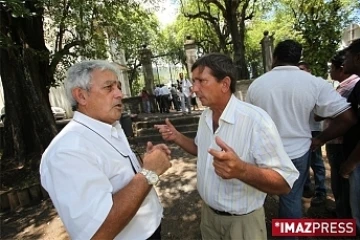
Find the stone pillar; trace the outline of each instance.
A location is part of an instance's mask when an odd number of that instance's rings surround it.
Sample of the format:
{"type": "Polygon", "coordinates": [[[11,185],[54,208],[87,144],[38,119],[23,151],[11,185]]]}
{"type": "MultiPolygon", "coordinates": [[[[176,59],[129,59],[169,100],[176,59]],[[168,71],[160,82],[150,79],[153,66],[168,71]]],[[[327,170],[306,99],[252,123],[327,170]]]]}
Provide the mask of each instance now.
{"type": "Polygon", "coordinates": [[[269,36],[268,37],[269,33],[268,31],[264,31],[264,36],[260,43],[261,44],[263,61],[264,72],[267,72],[271,70],[272,68],[273,55],[274,45],[273,46],[274,39],[273,34],[269,36]]]}
{"type": "Polygon", "coordinates": [[[145,84],[145,89],[149,92],[147,93],[153,94],[154,86],[154,79],[152,63],[151,61],[152,53],[150,49],[148,49],[146,44],[144,44],[140,50],[140,60],[142,67],[144,76],[145,84]]]}
{"type": "Polygon", "coordinates": [[[190,80],[192,78],[191,73],[191,68],[197,58],[197,46],[195,42],[195,40],[191,39],[191,35],[187,35],[184,43],[184,47],[186,56],[186,59],[189,76],[190,80]]]}

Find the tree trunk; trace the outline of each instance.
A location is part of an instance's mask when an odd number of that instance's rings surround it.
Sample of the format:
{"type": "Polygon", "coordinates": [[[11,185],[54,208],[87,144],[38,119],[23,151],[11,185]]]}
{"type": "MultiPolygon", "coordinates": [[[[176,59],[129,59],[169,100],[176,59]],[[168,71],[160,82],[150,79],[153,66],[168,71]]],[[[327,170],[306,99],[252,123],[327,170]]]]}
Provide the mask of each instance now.
{"type": "Polygon", "coordinates": [[[33,17],[16,18],[12,17],[12,13],[2,4],[0,5],[1,25],[1,34],[8,37],[8,46],[2,45],[0,50],[1,56],[1,61],[0,72],[3,84],[6,117],[5,126],[5,146],[1,162],[3,169],[18,167],[20,165],[30,166],[34,169],[38,167],[40,156],[53,138],[57,132],[55,122],[50,109],[50,105],[48,95],[48,90],[52,81],[49,69],[49,52],[45,45],[43,30],[43,9],[35,6],[40,3],[36,1],[26,1],[25,7],[38,14],[33,17]]]}
{"type": "Polygon", "coordinates": [[[237,18],[237,6],[235,7],[231,5],[232,3],[230,0],[227,4],[231,4],[226,6],[226,15],[227,23],[229,27],[232,40],[234,55],[234,62],[238,69],[238,73],[237,80],[245,79],[249,79],[249,73],[246,62],[245,55],[245,26],[243,18],[240,20],[240,24],[237,18]]]}
{"type": "Polygon", "coordinates": [[[237,26],[236,29],[237,29],[233,35],[238,34],[236,38],[233,38],[234,50],[234,60],[235,64],[239,67],[238,75],[238,79],[240,80],[249,79],[249,73],[247,64],[245,56],[245,25],[244,21],[241,20],[239,26],[240,24],[240,30],[237,26]]]}
{"type": "Polygon", "coordinates": [[[254,79],[258,77],[259,76],[258,67],[259,66],[258,62],[252,61],[254,62],[251,62],[252,78],[254,79]]]}

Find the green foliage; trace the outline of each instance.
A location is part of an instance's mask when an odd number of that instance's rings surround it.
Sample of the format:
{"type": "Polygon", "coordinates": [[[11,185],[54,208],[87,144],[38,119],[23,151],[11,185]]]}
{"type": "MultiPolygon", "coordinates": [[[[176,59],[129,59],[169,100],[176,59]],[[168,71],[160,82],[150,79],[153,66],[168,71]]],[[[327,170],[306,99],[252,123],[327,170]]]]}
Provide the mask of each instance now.
{"type": "Polygon", "coordinates": [[[304,60],[310,64],[313,74],[319,76],[326,78],[328,70],[328,66],[327,64],[329,60],[337,51],[341,37],[342,30],[347,22],[347,18],[349,14],[348,10],[342,1],[338,0],[332,0],[328,1],[322,0],[317,0],[315,1],[307,1],[293,2],[290,4],[295,20],[294,29],[301,33],[303,46],[304,47],[303,54],[304,60]]]}
{"type": "Polygon", "coordinates": [[[248,62],[251,68],[253,77],[256,77],[260,75],[264,72],[262,60],[262,53],[261,46],[260,42],[264,36],[264,31],[269,31],[269,35],[273,34],[275,39],[274,46],[280,41],[287,39],[291,39],[300,40],[301,36],[297,32],[292,30],[293,24],[293,19],[291,15],[285,14],[285,12],[278,12],[270,18],[267,17],[265,12],[254,18],[252,22],[248,25],[246,33],[245,45],[247,50],[246,55],[248,62]]]}
{"type": "MultiPolygon", "coordinates": [[[[182,38],[182,42],[188,34],[197,40],[201,53],[210,52],[219,52],[228,53],[231,48],[230,33],[222,12],[216,5],[205,2],[207,1],[198,0],[194,1],[181,1],[182,5],[182,14],[178,16],[176,24],[177,32],[182,38]]],[[[211,1],[214,2],[222,2],[220,1],[211,1]]]]}
{"type": "Polygon", "coordinates": [[[247,52],[247,57],[249,63],[262,61],[260,47],[258,44],[263,37],[262,32],[267,29],[270,33],[275,33],[275,44],[286,39],[293,39],[301,42],[304,48],[303,55],[303,60],[309,63],[312,69],[314,75],[326,77],[328,70],[328,62],[338,49],[342,30],[348,23],[354,20],[350,17],[350,13],[355,12],[359,7],[354,1],[344,0],[319,0],[309,1],[303,0],[299,1],[295,0],[283,0],[271,3],[273,9],[260,12],[247,28],[247,36],[246,40],[247,52]]]}
{"type": "Polygon", "coordinates": [[[125,59],[131,72],[130,85],[137,75],[134,71],[139,66],[139,62],[137,58],[140,45],[144,43],[152,44],[158,31],[158,22],[153,14],[143,9],[137,1],[131,0],[69,0],[60,1],[56,0],[49,0],[46,6],[46,16],[49,20],[46,25],[46,29],[48,44],[51,48],[53,59],[60,58],[56,66],[58,73],[58,79],[63,79],[64,70],[80,57],[87,59],[92,59],[96,58],[105,59],[109,58],[116,62],[121,61],[121,53],[125,53],[125,59]],[[65,52],[67,56],[63,57],[65,52]]]}

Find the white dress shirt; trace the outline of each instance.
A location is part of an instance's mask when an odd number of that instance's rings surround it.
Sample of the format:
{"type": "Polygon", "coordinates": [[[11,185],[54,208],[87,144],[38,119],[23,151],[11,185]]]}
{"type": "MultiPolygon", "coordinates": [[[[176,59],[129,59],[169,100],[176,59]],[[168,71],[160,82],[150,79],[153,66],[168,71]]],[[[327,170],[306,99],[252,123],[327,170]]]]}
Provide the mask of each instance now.
{"type": "Polygon", "coordinates": [[[215,141],[215,137],[218,136],[235,151],[238,156],[244,161],[262,168],[271,168],[280,174],[291,187],[299,175],[295,167],[285,152],[275,125],[266,112],[259,108],[241,101],[232,95],[225,109],[220,117],[218,129],[213,133],[212,109],[205,109],[200,118],[198,130],[195,142],[198,147],[197,182],[199,192],[203,200],[211,207],[218,210],[240,215],[249,213],[263,206],[267,194],[237,179],[223,179],[215,173],[213,163],[213,157],[208,152],[209,147],[219,151],[220,149],[215,141]]]}
{"type": "Polygon", "coordinates": [[[309,151],[312,136],[309,121],[311,112],[323,118],[334,117],[350,108],[349,103],[334,90],[330,84],[295,66],[280,66],[273,69],[255,80],[250,86],[247,93],[246,101],[265,110],[269,114],[276,125],[287,153],[291,159],[299,158],[309,151]]]}
{"type": "Polygon", "coordinates": [[[160,88],[160,93],[161,97],[163,95],[169,95],[170,94],[170,90],[166,85],[160,88]]]}
{"type": "MultiPolygon", "coordinates": [[[[141,167],[130,147],[119,122],[111,125],[98,121],[79,112],[75,112],[73,119],[65,127],[53,140],[43,155],[40,166],[41,181],[42,185],[48,192],[68,232],[72,239],[89,239],[95,234],[106,218],[113,204],[112,195],[126,186],[133,178],[135,174],[132,165],[134,166],[135,171],[139,171],[141,167]],[[107,142],[108,140],[116,149],[116,150],[107,142]],[[81,124],[88,126],[91,130],[81,124]],[[98,133],[105,138],[100,137],[98,133]]],[[[163,210],[154,187],[149,193],[134,217],[114,239],[145,239],[151,236],[160,224],[163,210]]]]}
{"type": "Polygon", "coordinates": [[[182,82],[182,90],[185,96],[186,98],[187,96],[187,98],[191,96],[191,93],[190,88],[193,86],[190,80],[186,79],[183,79],[182,82]]]}
{"type": "Polygon", "coordinates": [[[160,88],[158,87],[156,87],[154,91],[154,93],[156,97],[159,96],[160,96],[160,88]]]}

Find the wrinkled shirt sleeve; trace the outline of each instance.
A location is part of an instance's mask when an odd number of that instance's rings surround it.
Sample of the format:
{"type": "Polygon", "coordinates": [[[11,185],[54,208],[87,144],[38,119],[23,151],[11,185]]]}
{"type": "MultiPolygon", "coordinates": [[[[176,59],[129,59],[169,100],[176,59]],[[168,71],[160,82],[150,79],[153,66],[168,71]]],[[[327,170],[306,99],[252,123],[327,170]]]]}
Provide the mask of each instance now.
{"type": "Polygon", "coordinates": [[[89,239],[95,234],[106,218],[112,206],[112,186],[108,179],[100,168],[95,155],[83,150],[62,149],[53,153],[47,159],[41,170],[41,181],[43,186],[48,192],[72,239],[89,239]]]}

